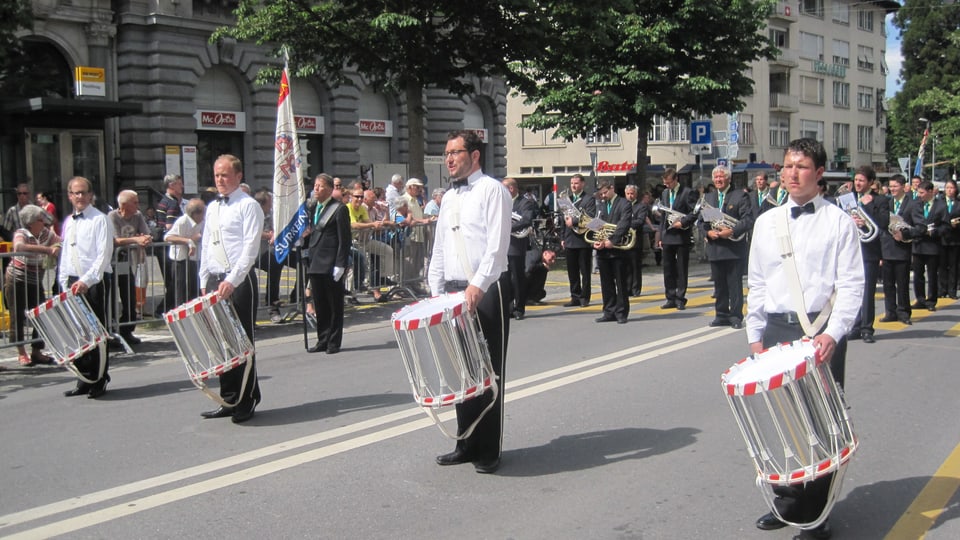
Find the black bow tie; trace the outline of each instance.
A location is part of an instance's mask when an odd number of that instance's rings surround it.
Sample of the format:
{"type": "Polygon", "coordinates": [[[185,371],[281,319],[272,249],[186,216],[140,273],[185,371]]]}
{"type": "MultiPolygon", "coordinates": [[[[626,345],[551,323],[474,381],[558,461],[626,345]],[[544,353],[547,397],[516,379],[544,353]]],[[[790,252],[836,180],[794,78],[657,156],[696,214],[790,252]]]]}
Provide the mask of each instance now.
{"type": "Polygon", "coordinates": [[[455,189],[456,188],[464,187],[468,185],[468,181],[466,178],[462,178],[464,179],[455,180],[451,183],[451,187],[455,189]]]}
{"type": "Polygon", "coordinates": [[[82,212],[78,212],[73,214],[73,218],[76,219],[80,219],[84,217],[84,215],[82,212]]]}
{"type": "Polygon", "coordinates": [[[791,215],[794,219],[798,217],[804,213],[808,213],[813,214],[815,211],[815,206],[811,201],[801,206],[796,206],[791,208],[791,215]]]}
{"type": "Polygon", "coordinates": [[[223,204],[227,204],[229,200],[229,196],[218,196],[217,199],[217,201],[223,204]]]}

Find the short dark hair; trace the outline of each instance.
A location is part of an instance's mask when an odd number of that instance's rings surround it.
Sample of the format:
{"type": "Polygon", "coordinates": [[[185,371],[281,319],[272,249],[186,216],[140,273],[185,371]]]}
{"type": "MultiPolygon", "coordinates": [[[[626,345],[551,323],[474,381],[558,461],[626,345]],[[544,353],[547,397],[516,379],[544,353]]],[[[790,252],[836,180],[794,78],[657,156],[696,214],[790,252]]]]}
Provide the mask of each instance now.
{"type": "Polygon", "coordinates": [[[887,182],[894,182],[900,184],[901,186],[906,184],[906,179],[904,175],[900,174],[895,174],[889,178],[887,182]]]}
{"type": "Polygon", "coordinates": [[[932,181],[922,181],[920,185],[917,187],[926,191],[931,191],[934,189],[934,185],[932,181]]]}
{"type": "Polygon", "coordinates": [[[799,138],[790,142],[786,152],[798,152],[813,159],[816,168],[826,167],[827,157],[826,151],[820,142],[812,138],[799,138]]]}
{"type": "Polygon", "coordinates": [[[483,143],[475,131],[467,130],[459,130],[448,133],[447,140],[449,141],[458,138],[462,138],[465,144],[466,150],[471,153],[475,151],[481,151],[483,143]]]}
{"type": "Polygon", "coordinates": [[[869,165],[862,165],[856,169],[855,174],[863,175],[867,179],[872,182],[876,179],[876,173],[873,167],[869,165]]]}
{"type": "Polygon", "coordinates": [[[315,183],[318,179],[323,182],[325,186],[332,189],[334,186],[333,177],[325,173],[319,173],[315,178],[315,183]]]}

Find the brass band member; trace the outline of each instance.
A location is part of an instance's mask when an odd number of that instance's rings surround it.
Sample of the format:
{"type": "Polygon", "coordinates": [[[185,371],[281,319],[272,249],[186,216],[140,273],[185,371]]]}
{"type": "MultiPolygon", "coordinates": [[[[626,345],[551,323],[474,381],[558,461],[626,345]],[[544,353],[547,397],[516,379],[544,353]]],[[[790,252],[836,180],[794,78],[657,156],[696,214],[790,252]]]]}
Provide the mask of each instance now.
{"type": "Polygon", "coordinates": [[[636,241],[633,247],[627,251],[627,289],[630,296],[640,296],[642,287],[642,270],[644,229],[649,211],[649,206],[641,201],[639,189],[636,185],[628,184],[624,190],[624,197],[631,205],[631,227],[635,233],[636,241]]]}
{"type": "Polygon", "coordinates": [[[604,239],[594,243],[600,272],[601,289],[603,306],[602,316],[596,319],[597,323],[615,321],[619,324],[626,324],[629,314],[628,267],[627,250],[618,249],[613,246],[621,243],[631,229],[632,211],[630,203],[616,194],[612,179],[604,179],[599,182],[598,192],[600,197],[598,217],[606,223],[615,225],[616,229],[604,239]]]}
{"type": "Polygon", "coordinates": [[[733,223],[722,223],[717,226],[705,220],[702,226],[707,240],[706,252],[711,266],[711,272],[714,278],[716,316],[709,326],[731,326],[739,330],[743,325],[743,278],[744,262],[747,256],[747,244],[744,235],[752,229],[754,220],[751,206],[750,195],[739,189],[732,188],[730,184],[730,172],[726,167],[718,166],[712,170],[712,178],[715,189],[705,195],[705,202],[738,222],[732,227],[728,226],[733,223]]]}
{"type": "Polygon", "coordinates": [[[530,246],[530,236],[532,232],[533,221],[537,215],[538,209],[536,203],[520,195],[516,179],[506,178],[502,182],[509,192],[512,199],[512,207],[511,234],[508,252],[508,265],[514,296],[514,305],[511,313],[516,320],[524,319],[527,294],[526,273],[526,254],[530,246]]]}
{"type": "MultiPolygon", "coordinates": [[[[908,325],[912,324],[910,300],[909,278],[912,247],[909,236],[909,229],[895,228],[892,232],[889,227],[880,229],[885,313],[880,322],[890,322],[899,321],[908,325]]],[[[905,190],[906,180],[903,175],[898,174],[891,177],[888,182],[890,212],[902,218],[908,227],[911,216],[910,207],[914,200],[905,190]]]]}
{"type": "Polygon", "coordinates": [[[678,212],[685,216],[672,222],[665,216],[661,216],[660,229],[660,242],[663,255],[662,263],[666,301],[660,308],[664,309],[675,308],[679,310],[685,310],[687,301],[686,296],[688,277],[690,252],[693,241],[692,236],[692,228],[698,217],[694,210],[699,197],[697,191],[679,185],[676,169],[668,168],[663,175],[663,181],[666,188],[662,193],[660,199],[660,206],[678,212]]]}
{"type": "Polygon", "coordinates": [[[910,236],[913,240],[912,245],[915,304],[911,305],[915,309],[925,308],[930,311],[935,311],[938,298],[938,279],[940,248],[940,238],[948,225],[946,221],[946,210],[944,202],[935,198],[934,184],[928,180],[919,185],[916,198],[911,205],[911,225],[910,236]]]}
{"type": "MultiPolygon", "coordinates": [[[[564,307],[576,307],[589,305],[591,297],[591,283],[592,277],[591,270],[593,250],[589,243],[585,241],[582,234],[578,234],[575,230],[575,224],[570,217],[565,217],[565,227],[561,244],[566,252],[566,260],[570,291],[570,301],[564,304],[564,307]]],[[[584,191],[585,184],[583,176],[575,173],[570,180],[570,199],[579,210],[590,217],[596,217],[596,207],[595,198],[584,191]]]]}
{"type": "MultiPolygon", "coordinates": [[[[860,242],[864,268],[864,291],[861,310],[847,339],[862,339],[866,343],[874,343],[875,297],[877,280],[879,275],[880,260],[882,256],[882,242],[879,235],[869,242],[860,242]]],[[[889,203],[888,199],[872,192],[872,185],[877,175],[871,166],[861,166],[855,171],[854,186],[858,200],[859,210],[867,214],[879,231],[885,231],[889,224],[889,203]]],[[[853,216],[858,228],[863,228],[865,220],[857,215],[853,216]]]]}

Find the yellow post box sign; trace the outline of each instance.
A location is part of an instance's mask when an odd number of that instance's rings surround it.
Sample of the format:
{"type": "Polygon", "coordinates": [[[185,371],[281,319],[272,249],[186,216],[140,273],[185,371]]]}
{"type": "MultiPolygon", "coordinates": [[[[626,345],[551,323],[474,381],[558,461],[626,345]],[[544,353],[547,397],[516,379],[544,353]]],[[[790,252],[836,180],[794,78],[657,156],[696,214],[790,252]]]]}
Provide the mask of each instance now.
{"type": "Polygon", "coordinates": [[[92,67],[80,66],[75,67],[75,91],[77,96],[95,96],[106,97],[105,73],[105,69],[92,67]]]}

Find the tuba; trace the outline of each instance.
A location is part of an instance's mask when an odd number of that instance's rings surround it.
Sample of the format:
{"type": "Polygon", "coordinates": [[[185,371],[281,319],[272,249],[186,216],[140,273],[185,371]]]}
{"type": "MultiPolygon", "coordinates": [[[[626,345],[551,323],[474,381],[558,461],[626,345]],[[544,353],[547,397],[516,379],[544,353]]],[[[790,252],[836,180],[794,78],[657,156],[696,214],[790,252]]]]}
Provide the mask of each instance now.
{"type": "Polygon", "coordinates": [[[863,228],[858,228],[861,243],[867,243],[871,242],[877,238],[879,234],[879,228],[866,211],[864,211],[857,200],[856,194],[851,191],[846,183],[839,188],[835,194],[838,206],[845,211],[852,217],[861,219],[864,223],[863,228]]]}
{"type": "MultiPolygon", "coordinates": [[[[706,215],[701,217],[710,223],[713,230],[718,231],[726,228],[733,229],[738,225],[739,220],[730,216],[716,208],[701,198],[700,207],[703,212],[704,210],[706,215]],[[712,219],[706,216],[714,216],[712,219]]],[[[745,232],[740,235],[735,237],[731,237],[730,240],[738,242],[745,238],[746,234],[745,232]]]]}
{"type": "MultiPolygon", "coordinates": [[[[651,207],[651,212],[664,216],[669,226],[672,226],[676,222],[685,218],[687,214],[668,208],[661,206],[660,201],[657,199],[651,207]]],[[[702,198],[695,207],[693,213],[695,214],[699,212],[702,202],[702,198]]],[[[687,226],[682,229],[688,229],[691,227],[687,226]]]]}
{"type": "MultiPolygon", "coordinates": [[[[892,235],[896,232],[911,229],[911,226],[905,221],[901,215],[890,212],[890,220],[888,228],[888,232],[892,235]]],[[[912,239],[903,238],[903,243],[908,243],[912,242],[912,239]]]]}

